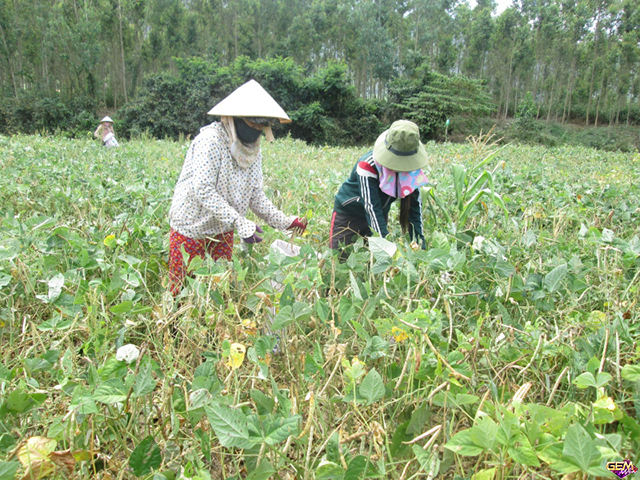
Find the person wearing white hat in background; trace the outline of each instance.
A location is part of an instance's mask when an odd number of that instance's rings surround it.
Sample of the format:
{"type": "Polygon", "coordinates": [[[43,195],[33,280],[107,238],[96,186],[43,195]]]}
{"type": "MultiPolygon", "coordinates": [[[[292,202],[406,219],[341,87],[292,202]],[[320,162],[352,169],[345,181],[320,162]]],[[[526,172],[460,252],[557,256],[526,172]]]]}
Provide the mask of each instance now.
{"type": "Polygon", "coordinates": [[[291,122],[288,116],[273,98],[254,80],[249,80],[216,105],[208,114],[221,116],[221,120],[202,128],[190,146],[179,178],[176,185],[170,211],[170,255],[169,262],[170,290],[174,296],[180,292],[186,273],[181,250],[183,246],[190,259],[197,255],[203,258],[206,252],[215,260],[222,258],[230,260],[233,248],[234,230],[248,244],[261,242],[262,229],[244,216],[249,208],[270,226],[278,230],[295,229],[302,232],[306,227],[306,222],[294,216],[288,216],[275,207],[263,192],[262,157],[260,147],[260,138],[263,131],[268,142],[273,139],[271,125],[291,122]]]}
{"type": "Polygon", "coordinates": [[[99,125],[94,133],[94,137],[100,137],[103,142],[104,146],[109,147],[118,147],[119,144],[115,136],[115,133],[113,127],[113,120],[109,116],[105,116],[101,121],[100,125],[99,125]]]}

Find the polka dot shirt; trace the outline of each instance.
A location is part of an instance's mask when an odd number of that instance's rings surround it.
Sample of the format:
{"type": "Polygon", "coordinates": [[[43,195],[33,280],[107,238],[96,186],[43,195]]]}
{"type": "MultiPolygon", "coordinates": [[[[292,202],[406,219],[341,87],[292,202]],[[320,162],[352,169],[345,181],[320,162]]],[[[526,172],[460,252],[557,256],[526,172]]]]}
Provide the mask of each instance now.
{"type": "Polygon", "coordinates": [[[170,224],[172,229],[192,239],[200,239],[235,230],[241,238],[248,238],[255,232],[256,224],[245,218],[248,208],[273,228],[283,230],[289,227],[296,217],[286,215],[275,207],[263,192],[262,157],[260,152],[257,158],[247,169],[240,168],[230,153],[230,139],[220,122],[216,122],[201,129],[201,133],[194,139],[187,153],[180,177],[176,185],[170,212],[170,224]]]}

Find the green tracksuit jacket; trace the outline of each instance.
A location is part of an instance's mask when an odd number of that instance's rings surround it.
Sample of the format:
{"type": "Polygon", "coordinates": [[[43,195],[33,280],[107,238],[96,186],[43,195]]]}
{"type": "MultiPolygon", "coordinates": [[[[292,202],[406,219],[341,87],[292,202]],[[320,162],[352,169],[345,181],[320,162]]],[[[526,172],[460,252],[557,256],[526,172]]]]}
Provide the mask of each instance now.
{"type": "MultiPolygon", "coordinates": [[[[388,215],[391,205],[397,198],[388,195],[379,188],[379,175],[373,159],[373,152],[371,151],[362,156],[356,163],[348,179],[343,184],[336,195],[334,203],[334,209],[337,213],[360,218],[366,217],[367,223],[372,230],[378,232],[382,237],[386,237],[388,233],[388,215]]],[[[419,188],[410,195],[411,203],[409,218],[411,227],[409,231],[411,239],[418,242],[425,248],[425,241],[423,232],[422,209],[422,201],[419,188]]]]}

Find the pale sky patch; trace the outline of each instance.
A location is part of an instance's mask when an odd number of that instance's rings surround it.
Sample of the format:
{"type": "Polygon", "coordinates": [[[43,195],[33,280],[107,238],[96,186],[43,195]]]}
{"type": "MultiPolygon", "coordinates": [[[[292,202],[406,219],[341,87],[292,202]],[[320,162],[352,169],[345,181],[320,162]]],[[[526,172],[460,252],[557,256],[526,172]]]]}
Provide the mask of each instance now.
{"type": "MultiPolygon", "coordinates": [[[[496,0],[497,6],[496,11],[496,15],[500,15],[505,9],[512,5],[512,0],[496,0]]],[[[475,0],[468,0],[468,2],[471,8],[475,8],[477,1],[475,0]]]]}

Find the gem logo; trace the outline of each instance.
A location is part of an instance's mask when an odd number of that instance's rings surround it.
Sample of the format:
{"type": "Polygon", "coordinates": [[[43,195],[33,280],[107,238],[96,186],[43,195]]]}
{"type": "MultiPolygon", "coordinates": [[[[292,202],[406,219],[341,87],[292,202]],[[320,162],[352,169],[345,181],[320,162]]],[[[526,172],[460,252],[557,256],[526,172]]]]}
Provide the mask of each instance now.
{"type": "Polygon", "coordinates": [[[611,471],[620,478],[624,478],[629,475],[638,471],[638,468],[634,466],[630,460],[626,460],[623,462],[608,462],[606,466],[607,470],[611,471]]]}

